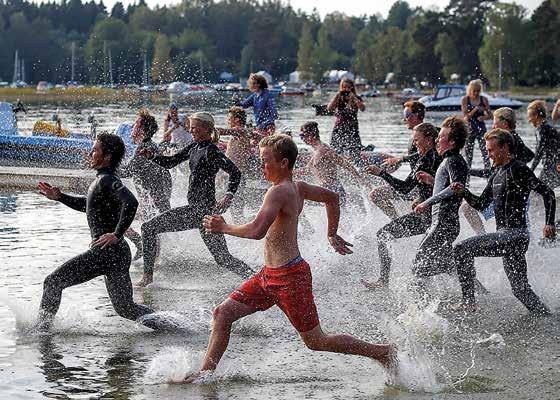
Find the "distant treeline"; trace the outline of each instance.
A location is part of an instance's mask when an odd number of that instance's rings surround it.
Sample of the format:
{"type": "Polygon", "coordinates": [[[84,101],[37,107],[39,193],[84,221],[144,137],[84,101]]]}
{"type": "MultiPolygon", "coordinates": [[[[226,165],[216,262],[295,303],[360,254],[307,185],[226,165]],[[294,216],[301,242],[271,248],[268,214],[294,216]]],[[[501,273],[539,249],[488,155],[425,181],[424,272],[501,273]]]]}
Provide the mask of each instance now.
{"type": "Polygon", "coordinates": [[[375,83],[383,83],[388,72],[394,72],[396,83],[403,84],[425,81],[432,83],[449,80],[451,74],[458,74],[462,81],[479,76],[496,86],[499,66],[498,55],[501,51],[504,84],[554,86],[560,84],[560,0],[545,0],[530,16],[522,6],[492,1],[454,0],[442,11],[410,7],[406,1],[395,1],[386,20],[379,15],[354,17],[334,12],[323,19],[316,13],[306,14],[281,1],[231,0],[185,0],[177,6],[148,8],[143,0],[126,8],[119,1],[109,12],[101,2],[74,0],[38,3],[22,0],[0,0],[0,80],[12,81],[15,50],[23,62],[27,82],[47,81],[62,82],[70,79],[72,43],[75,47],[75,79],[85,83],[108,83],[112,75],[114,83],[141,83],[145,69],[143,60],[148,60],[150,73],[154,82],[217,80],[220,73],[226,71],[245,78],[249,72],[263,69],[280,78],[295,70],[303,71],[305,78],[320,81],[324,72],[331,69],[350,70],[375,83]]]}

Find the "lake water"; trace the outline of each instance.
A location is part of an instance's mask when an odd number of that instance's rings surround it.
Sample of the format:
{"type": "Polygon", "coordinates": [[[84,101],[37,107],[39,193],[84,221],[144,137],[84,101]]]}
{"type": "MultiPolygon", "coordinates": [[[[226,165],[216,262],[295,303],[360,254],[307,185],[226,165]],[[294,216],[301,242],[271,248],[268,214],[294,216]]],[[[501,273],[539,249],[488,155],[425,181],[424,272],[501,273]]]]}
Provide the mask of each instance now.
{"type": "MultiPolygon", "coordinates": [[[[499,259],[477,259],[477,276],[491,293],[480,298],[480,312],[470,315],[448,313],[442,305],[460,300],[460,291],[455,277],[437,276],[429,286],[434,296],[430,304],[422,307],[408,287],[412,259],[421,236],[399,241],[393,244],[394,260],[392,280],[389,290],[367,291],[359,283],[360,278],[373,279],[379,273],[374,233],[389,220],[367,202],[363,212],[346,212],[339,233],[354,244],[354,255],[340,256],[330,249],[325,236],[324,209],[308,206],[305,213],[312,227],[300,233],[300,246],[314,273],[314,291],[322,326],[328,332],[349,332],[374,343],[388,340],[398,343],[402,358],[403,378],[409,389],[386,386],[383,370],[372,361],[357,357],[311,352],[303,345],[285,317],[276,308],[246,318],[236,325],[229,348],[215,376],[195,385],[170,385],[165,382],[196,368],[204,352],[210,328],[211,310],[242,282],[238,277],[216,266],[196,231],[164,235],[154,285],[134,292],[135,300],[168,314],[180,322],[185,332],[178,334],[156,333],[117,316],[110,305],[102,277],[65,291],[52,335],[36,335],[29,330],[34,321],[45,276],[65,261],[87,248],[90,240],[85,215],[31,192],[0,192],[0,210],[0,392],[5,399],[57,398],[62,399],[302,399],[381,399],[452,399],[556,399],[560,390],[560,329],[559,248],[545,249],[537,246],[544,218],[538,203],[531,208],[532,243],[528,252],[529,278],[536,292],[554,311],[550,318],[531,318],[512,294],[499,259]]],[[[379,150],[404,152],[410,133],[402,127],[401,106],[386,99],[368,99],[360,120],[363,142],[376,144],[379,150]]],[[[310,118],[318,120],[323,138],[328,139],[333,117],[316,117],[308,104],[318,100],[296,98],[281,101],[279,127],[295,129],[310,118]]],[[[51,104],[35,106],[19,125],[25,132],[38,117],[49,118],[58,106],[65,125],[86,131],[83,123],[92,107],[70,109],[51,104]]],[[[112,130],[121,122],[133,120],[137,103],[94,107],[102,129],[112,130]]],[[[228,237],[230,251],[256,268],[263,263],[261,242],[228,237]]],[[[534,131],[526,124],[523,111],[518,112],[518,131],[529,146],[535,147],[534,131]]],[[[172,205],[186,203],[183,177],[179,173],[172,205]]],[[[141,263],[132,263],[131,275],[134,282],[141,276],[141,263]]],[[[225,124],[225,109],[212,109],[220,126],[225,124]]],[[[474,235],[463,219],[460,239],[474,235]]],[[[437,112],[426,119],[440,124],[445,114],[437,112]]],[[[151,108],[163,121],[163,105],[151,108]]],[[[481,165],[479,152],[475,151],[475,165],[481,165]]],[[[474,186],[480,188],[483,182],[476,180],[474,186]]]]}

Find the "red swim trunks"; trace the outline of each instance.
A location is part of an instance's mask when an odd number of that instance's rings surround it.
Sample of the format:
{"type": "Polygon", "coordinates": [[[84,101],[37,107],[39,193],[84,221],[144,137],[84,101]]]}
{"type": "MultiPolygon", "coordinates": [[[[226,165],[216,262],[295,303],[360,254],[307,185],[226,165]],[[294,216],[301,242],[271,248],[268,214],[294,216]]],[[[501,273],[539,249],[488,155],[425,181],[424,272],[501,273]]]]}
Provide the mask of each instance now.
{"type": "Polygon", "coordinates": [[[228,297],[234,300],[254,308],[257,311],[264,311],[276,305],[283,311],[298,332],[307,332],[319,325],[319,320],[312,292],[312,279],[309,264],[300,257],[283,266],[276,268],[264,266],[262,270],[244,283],[228,297]]]}

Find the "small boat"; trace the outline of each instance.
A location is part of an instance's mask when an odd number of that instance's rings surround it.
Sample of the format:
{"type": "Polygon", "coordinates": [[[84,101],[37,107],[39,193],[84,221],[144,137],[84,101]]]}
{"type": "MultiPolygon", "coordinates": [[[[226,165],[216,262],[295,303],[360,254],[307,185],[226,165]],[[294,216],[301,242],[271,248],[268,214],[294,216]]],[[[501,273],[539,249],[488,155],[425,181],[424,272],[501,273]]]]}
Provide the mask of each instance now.
{"type": "MultiPolygon", "coordinates": [[[[70,134],[66,137],[60,137],[43,130],[40,135],[25,136],[20,134],[17,127],[17,122],[12,104],[0,102],[0,165],[35,167],[51,167],[80,169],[87,167],[86,158],[93,145],[93,138],[89,135],[83,134],[79,136],[70,134]]],[[[121,124],[115,133],[122,137],[127,147],[127,153],[132,154],[134,147],[131,136],[132,125],[128,124],[121,124]]],[[[92,126],[92,132],[95,132],[95,123],[90,119],[92,126]]]]}
{"type": "MultiPolygon", "coordinates": [[[[466,94],[466,85],[439,85],[434,96],[424,96],[418,100],[423,103],[427,111],[456,111],[461,109],[461,100],[466,94]]],[[[501,97],[494,97],[481,92],[481,96],[487,97],[491,109],[497,109],[503,107],[508,107],[514,109],[518,109],[522,107],[523,103],[519,101],[501,97]]]]}
{"type": "Polygon", "coordinates": [[[290,86],[283,86],[281,91],[280,94],[282,96],[304,96],[306,93],[306,91],[296,87],[290,86]]]}
{"type": "Polygon", "coordinates": [[[376,88],[372,88],[372,89],[365,91],[361,93],[360,94],[361,97],[375,98],[381,96],[381,92],[377,89],[376,88]]]}
{"type": "Polygon", "coordinates": [[[415,88],[405,88],[399,93],[395,93],[389,92],[388,91],[387,96],[392,98],[395,100],[405,102],[411,100],[417,100],[425,96],[424,95],[420,90],[419,90],[415,88]]]}

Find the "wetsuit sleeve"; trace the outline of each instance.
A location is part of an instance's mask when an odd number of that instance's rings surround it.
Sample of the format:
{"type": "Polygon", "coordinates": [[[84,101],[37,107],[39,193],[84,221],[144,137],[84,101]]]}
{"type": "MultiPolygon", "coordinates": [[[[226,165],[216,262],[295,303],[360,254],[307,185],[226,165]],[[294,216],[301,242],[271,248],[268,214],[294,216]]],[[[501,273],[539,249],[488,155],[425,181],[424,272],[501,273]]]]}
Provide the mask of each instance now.
{"type": "Polygon", "coordinates": [[[102,181],[103,189],[105,193],[109,193],[118,199],[120,203],[120,216],[114,234],[120,239],[131,225],[134,219],[138,205],[138,201],[133,194],[121,181],[121,180],[115,177],[105,177],[102,181]]]}
{"type": "Polygon", "coordinates": [[[529,163],[535,157],[535,153],[525,144],[519,135],[516,134],[514,137],[515,139],[515,158],[525,164],[529,163]]]}
{"type": "Polygon", "coordinates": [[[417,162],[420,158],[420,154],[417,152],[411,154],[403,156],[402,159],[403,162],[413,163],[417,162]]]}
{"type": "Polygon", "coordinates": [[[543,198],[545,209],[545,220],[547,225],[555,225],[555,211],[556,203],[554,191],[547,185],[535,176],[535,174],[528,168],[519,168],[519,180],[521,185],[526,185],[534,191],[540,194],[543,198]]]}
{"type": "MultiPolygon", "coordinates": [[[[449,160],[449,165],[447,169],[449,176],[449,183],[460,183],[466,186],[466,181],[469,173],[468,168],[464,162],[460,162],[461,158],[453,160],[449,160]]],[[[425,201],[429,205],[433,205],[442,202],[442,201],[455,196],[459,197],[460,196],[454,193],[450,186],[449,186],[442,190],[425,201]]]]}
{"type": "Polygon", "coordinates": [[[398,192],[402,194],[408,194],[417,184],[417,182],[414,175],[414,171],[411,172],[404,181],[394,177],[386,172],[387,171],[383,171],[378,175],[382,178],[392,187],[398,192]]]}
{"type": "Polygon", "coordinates": [[[252,94],[243,100],[239,102],[239,105],[244,108],[247,108],[253,105],[254,103],[254,94],[252,94]]]}
{"type": "Polygon", "coordinates": [[[84,196],[74,196],[63,193],[61,193],[61,195],[58,201],[67,206],[77,211],[84,212],[86,212],[86,197],[84,196]]]}
{"type": "Polygon", "coordinates": [[[491,174],[491,170],[489,169],[482,169],[472,168],[469,170],[469,174],[472,176],[483,178],[488,178],[491,174]]]}
{"type": "Polygon", "coordinates": [[[176,154],[171,156],[166,156],[160,155],[153,157],[150,161],[155,163],[166,169],[170,169],[176,166],[189,158],[189,152],[193,145],[190,145],[180,151],[176,154]]]}
{"type": "Polygon", "coordinates": [[[230,193],[235,194],[241,181],[241,173],[237,166],[223,153],[216,148],[211,152],[211,163],[217,166],[224,171],[229,175],[229,179],[227,187],[227,192],[230,193]]]}
{"type": "Polygon", "coordinates": [[[486,209],[492,202],[493,198],[493,176],[488,181],[487,185],[480,196],[475,195],[466,188],[463,196],[467,203],[477,210],[482,211],[486,209]]]}
{"type": "Polygon", "coordinates": [[[546,143],[545,132],[541,132],[540,135],[537,145],[536,151],[535,154],[533,161],[531,165],[531,170],[534,171],[540,162],[543,156],[545,151],[546,143]]]}

